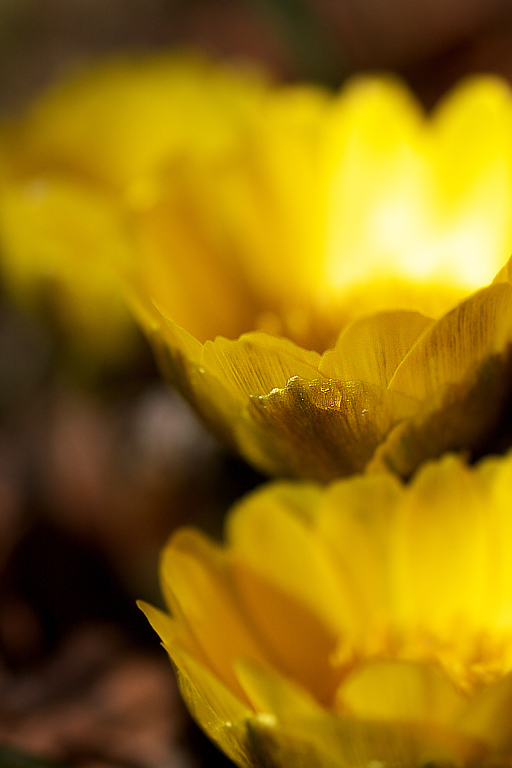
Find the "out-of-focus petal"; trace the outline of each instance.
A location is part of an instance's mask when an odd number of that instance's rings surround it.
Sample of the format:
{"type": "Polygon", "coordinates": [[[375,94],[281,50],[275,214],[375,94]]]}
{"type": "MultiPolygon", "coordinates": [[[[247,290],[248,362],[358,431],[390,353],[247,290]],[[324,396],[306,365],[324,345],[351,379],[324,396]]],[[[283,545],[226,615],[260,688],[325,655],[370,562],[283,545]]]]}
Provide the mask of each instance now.
{"type": "Polygon", "coordinates": [[[342,713],[348,713],[361,719],[383,721],[408,721],[431,724],[444,724],[451,721],[464,709],[466,701],[463,695],[458,692],[442,672],[433,667],[410,662],[390,660],[380,660],[366,665],[360,670],[355,672],[345,681],[340,689],[337,705],[342,713]]]}
{"type": "Polygon", "coordinates": [[[130,261],[132,252],[119,207],[108,193],[93,192],[65,177],[53,177],[3,185],[0,180],[0,232],[1,266],[7,291],[25,306],[43,305],[45,311],[64,328],[69,338],[84,348],[83,355],[114,359],[127,353],[133,343],[134,333],[119,280],[119,269],[130,261]]]}
{"type": "Polygon", "coordinates": [[[230,574],[222,551],[196,531],[184,529],[176,534],[171,549],[166,550],[162,563],[163,582],[166,595],[175,612],[183,617],[190,632],[200,646],[211,667],[223,683],[241,695],[230,661],[232,656],[252,658],[266,664],[265,655],[252,633],[245,617],[240,614],[230,582],[230,574]],[[210,602],[213,611],[207,618],[202,611],[202,603],[205,599],[210,602]]]}

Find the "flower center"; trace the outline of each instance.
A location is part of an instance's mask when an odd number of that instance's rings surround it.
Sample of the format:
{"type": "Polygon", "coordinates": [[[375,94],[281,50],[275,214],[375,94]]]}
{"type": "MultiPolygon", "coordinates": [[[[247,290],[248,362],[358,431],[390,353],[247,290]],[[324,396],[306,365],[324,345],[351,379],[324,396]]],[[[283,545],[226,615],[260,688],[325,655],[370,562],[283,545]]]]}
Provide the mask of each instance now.
{"type": "Polygon", "coordinates": [[[442,633],[433,632],[425,628],[418,627],[413,631],[402,632],[389,627],[372,632],[372,636],[359,642],[341,639],[331,661],[333,665],[343,677],[370,661],[381,660],[409,661],[438,666],[461,692],[468,695],[500,678],[512,670],[512,630],[493,631],[464,627],[461,622],[455,622],[453,627],[442,633]]]}

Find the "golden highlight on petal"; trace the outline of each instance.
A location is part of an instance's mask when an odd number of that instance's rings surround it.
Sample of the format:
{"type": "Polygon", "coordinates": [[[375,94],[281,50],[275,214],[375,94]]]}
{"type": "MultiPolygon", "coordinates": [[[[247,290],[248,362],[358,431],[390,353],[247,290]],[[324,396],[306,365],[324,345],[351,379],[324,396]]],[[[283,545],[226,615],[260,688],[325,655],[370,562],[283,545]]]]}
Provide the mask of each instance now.
{"type": "Polygon", "coordinates": [[[512,517],[512,453],[503,458],[490,458],[470,468],[452,454],[421,468],[409,486],[386,472],[348,478],[324,487],[311,483],[275,482],[256,491],[236,505],[228,519],[225,545],[215,544],[196,530],[175,533],[163,554],[161,576],[172,619],[148,606],[143,607],[175,664],[186,704],[205,731],[241,766],[325,766],[386,764],[407,768],[428,763],[466,767],[506,765],[512,760],[509,711],[511,698],[512,640],[512,517]]]}
{"type": "Polygon", "coordinates": [[[511,193],[510,92],[505,84],[490,77],[465,82],[438,106],[431,119],[426,121],[412,97],[394,82],[356,82],[340,102],[329,148],[331,221],[327,281],[345,295],[355,286],[376,282],[382,303],[388,291],[393,307],[393,283],[423,287],[424,295],[414,307],[429,314],[437,314],[453,289],[452,300],[489,282],[493,274],[510,255],[510,233],[507,213],[511,193]]]}

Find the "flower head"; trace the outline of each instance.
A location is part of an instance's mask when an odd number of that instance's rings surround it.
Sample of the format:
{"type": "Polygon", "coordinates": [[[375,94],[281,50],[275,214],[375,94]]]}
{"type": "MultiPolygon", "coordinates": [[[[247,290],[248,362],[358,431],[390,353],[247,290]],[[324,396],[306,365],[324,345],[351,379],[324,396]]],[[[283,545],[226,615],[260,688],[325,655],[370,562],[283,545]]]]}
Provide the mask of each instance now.
{"type": "Polygon", "coordinates": [[[153,340],[163,368],[212,430],[264,472],[325,480],[371,467],[387,466],[408,477],[424,459],[450,449],[465,449],[477,457],[494,442],[503,425],[509,386],[510,287],[507,269],[485,289],[512,252],[512,101],[506,84],[486,76],[462,83],[428,118],[405,87],[391,78],[358,78],[334,96],[315,86],[275,86],[260,75],[181,55],[109,62],[45,95],[25,118],[4,127],[0,137],[0,235],[5,283],[20,294],[39,295],[41,280],[57,285],[58,308],[93,344],[117,351],[125,322],[119,300],[121,283],[126,283],[137,317],[153,340]]]}
{"type": "Polygon", "coordinates": [[[136,216],[141,255],[134,279],[134,295],[139,317],[154,341],[164,370],[213,429],[265,473],[327,480],[372,466],[386,466],[408,477],[423,460],[449,449],[468,449],[475,457],[486,450],[501,428],[508,399],[512,295],[506,270],[485,289],[512,251],[512,100],[507,86],[492,78],[480,78],[464,83],[427,118],[403,86],[386,78],[355,80],[336,96],[305,88],[268,89],[257,109],[238,121],[231,146],[206,160],[193,153],[162,180],[161,196],[136,216]]]}
{"type": "Polygon", "coordinates": [[[152,204],[141,205],[137,225],[145,257],[140,260],[139,289],[167,316],[202,341],[222,335],[232,338],[251,330],[265,330],[321,352],[334,344],[342,326],[355,317],[382,309],[408,308],[437,317],[471,292],[489,283],[511,254],[512,230],[509,213],[512,196],[512,99],[508,87],[496,78],[480,77],[463,83],[427,118],[407,88],[391,78],[356,78],[335,95],[307,86],[261,88],[249,111],[224,110],[231,126],[230,140],[207,156],[194,140],[167,174],[163,174],[152,204]],[[226,307],[208,295],[219,288],[232,296],[226,307]],[[177,281],[183,296],[180,304],[175,296],[177,281]]]}
{"type": "Polygon", "coordinates": [[[142,606],[176,666],[179,685],[189,709],[208,734],[239,766],[353,766],[388,765],[406,768],[428,764],[458,766],[508,765],[512,757],[510,710],[512,699],[512,520],[511,516],[512,454],[504,459],[488,459],[471,469],[453,455],[423,466],[409,487],[385,472],[339,480],[324,488],[312,483],[274,482],[241,501],[228,518],[225,545],[218,545],[194,529],[178,530],[163,553],[161,569],[162,586],[172,617],[149,606],[142,606]]]}

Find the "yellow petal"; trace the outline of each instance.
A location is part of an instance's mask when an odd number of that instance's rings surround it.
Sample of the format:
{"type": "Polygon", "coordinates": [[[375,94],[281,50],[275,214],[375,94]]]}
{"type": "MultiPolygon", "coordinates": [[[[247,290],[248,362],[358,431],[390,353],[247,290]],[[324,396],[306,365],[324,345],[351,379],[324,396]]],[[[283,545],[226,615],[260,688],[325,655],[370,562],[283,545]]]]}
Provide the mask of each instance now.
{"type": "MultiPolygon", "coordinates": [[[[346,286],[367,285],[386,277],[407,278],[412,285],[430,285],[417,304],[409,305],[431,314],[428,304],[440,291],[442,285],[453,287],[452,298],[446,291],[444,310],[470,290],[486,283],[510,254],[512,227],[509,214],[512,191],[512,167],[510,141],[512,111],[508,86],[497,79],[482,77],[464,83],[453,90],[432,117],[425,120],[407,94],[398,84],[360,80],[348,87],[339,103],[339,121],[333,125],[334,140],[328,150],[326,167],[337,175],[328,189],[332,197],[332,219],[327,242],[327,277],[332,287],[338,286],[340,296],[351,295],[346,286]]],[[[362,288],[357,295],[364,311],[371,311],[367,292],[362,288]]],[[[388,306],[394,306],[389,291],[388,306]]]]}
{"type": "Polygon", "coordinates": [[[512,674],[510,673],[500,680],[484,688],[470,703],[457,724],[460,731],[476,739],[480,739],[491,748],[492,752],[504,755],[508,760],[512,749],[512,732],[510,726],[510,713],[512,705],[512,674]]]}
{"type": "Polygon", "coordinates": [[[172,617],[168,614],[150,605],[143,601],[137,601],[138,607],[142,610],[152,627],[161,639],[162,645],[172,658],[172,651],[177,642],[181,648],[191,655],[198,661],[207,666],[208,662],[204,654],[200,645],[190,631],[185,618],[179,610],[176,613],[176,617],[172,617]]]}
{"type": "Polygon", "coordinates": [[[54,87],[34,106],[23,124],[14,126],[8,138],[11,155],[14,151],[22,168],[55,166],[86,178],[95,178],[111,185],[124,186],[160,170],[169,158],[192,144],[198,154],[215,155],[232,146],[233,116],[255,108],[264,87],[264,80],[251,71],[214,67],[200,55],[159,55],[136,58],[117,57],[54,87]],[[203,130],[207,121],[209,131],[203,130]]]}
{"type": "Polygon", "coordinates": [[[399,723],[385,723],[361,721],[353,719],[339,719],[335,722],[328,719],[299,720],[294,724],[282,724],[272,716],[263,714],[252,718],[248,722],[249,740],[256,764],[269,765],[284,768],[291,766],[330,768],[366,768],[370,765],[391,765],[397,768],[409,768],[422,765],[465,765],[477,760],[485,751],[477,741],[435,728],[429,729],[399,723]]]}
{"type": "Polygon", "coordinates": [[[467,78],[449,97],[444,99],[434,113],[432,127],[436,156],[439,166],[439,184],[440,210],[446,222],[451,221],[454,232],[458,232],[458,242],[453,239],[453,249],[461,252],[463,268],[472,285],[484,284],[488,280],[487,267],[493,258],[495,271],[510,255],[510,243],[511,225],[509,212],[512,189],[511,159],[512,153],[509,137],[512,130],[511,94],[505,84],[493,77],[467,78]]]}
{"type": "Polygon", "coordinates": [[[417,339],[435,322],[419,313],[402,311],[381,313],[353,321],[340,335],[334,349],[325,352],[318,369],[326,376],[344,381],[355,380],[386,387],[394,374],[396,369],[417,339]]]}
{"type": "Polygon", "coordinates": [[[130,219],[130,226],[138,256],[137,263],[132,271],[131,280],[139,292],[158,306],[163,315],[167,316],[202,342],[217,335],[235,338],[245,331],[253,328],[261,308],[256,300],[241,263],[232,252],[211,209],[211,185],[190,166],[186,174],[179,163],[163,188],[155,193],[158,199],[154,204],[133,214],[130,219]],[[169,258],[170,254],[186,254],[186,258],[169,258]]]}
{"type": "Polygon", "coordinates": [[[303,728],[281,726],[274,717],[264,714],[259,714],[248,721],[248,729],[249,741],[255,765],[282,767],[293,766],[297,768],[309,768],[313,766],[320,768],[337,768],[345,763],[340,763],[338,756],[338,750],[332,748],[332,744],[326,739],[326,735],[315,723],[313,728],[308,732],[303,728]]]}
{"type": "MultiPolygon", "coordinates": [[[[251,396],[266,395],[277,387],[283,387],[292,376],[297,375],[307,379],[318,378],[318,364],[321,357],[316,353],[303,349],[287,339],[273,336],[262,332],[251,332],[234,341],[219,337],[202,345],[191,335],[166,318],[157,309],[144,305],[147,318],[146,323],[159,323],[158,327],[169,347],[170,355],[183,360],[183,364],[212,378],[216,378],[225,389],[233,403],[245,404],[251,396]]],[[[220,411],[225,407],[221,403],[217,403],[220,411]]]]}
{"type": "Polygon", "coordinates": [[[171,540],[163,555],[161,567],[163,590],[169,605],[174,614],[183,617],[191,633],[201,648],[211,668],[218,678],[233,691],[243,697],[232,668],[232,659],[239,657],[252,658],[264,664],[268,662],[239,609],[230,581],[230,574],[222,551],[198,532],[190,529],[181,529],[171,540]],[[209,611],[204,611],[204,604],[209,605],[209,611]]]}
{"type": "Polygon", "coordinates": [[[392,428],[368,464],[368,470],[390,469],[405,478],[409,477],[425,460],[435,458],[450,450],[461,450],[474,459],[502,445],[507,445],[509,440],[507,433],[508,423],[507,419],[510,397],[510,383],[512,375],[512,351],[509,346],[502,353],[484,358],[476,370],[470,370],[461,383],[446,386],[436,395],[426,402],[416,415],[392,428]]]}
{"type": "Polygon", "coordinates": [[[100,193],[64,178],[47,176],[19,183],[10,182],[0,187],[0,240],[2,247],[1,269],[8,292],[21,303],[37,309],[41,303],[61,324],[71,338],[76,337],[95,358],[101,354],[111,358],[125,354],[133,341],[132,322],[127,313],[118,271],[129,263],[133,254],[125,231],[119,206],[108,194],[100,193]]]}
{"type": "MultiPolygon", "coordinates": [[[[326,480],[363,469],[377,447],[395,425],[412,416],[420,409],[415,399],[382,387],[358,381],[343,382],[318,377],[320,355],[300,348],[288,340],[256,332],[244,335],[236,341],[219,338],[203,345],[162,315],[155,307],[138,299],[138,313],[153,338],[162,369],[196,409],[209,427],[264,472],[326,480]]],[[[413,327],[419,331],[425,321],[414,314],[413,327]]],[[[400,353],[391,351],[396,359],[400,353]]]]}
{"type": "Polygon", "coordinates": [[[270,583],[240,562],[233,561],[233,574],[237,581],[236,592],[243,611],[252,627],[254,635],[271,664],[312,692],[317,700],[326,705],[332,701],[339,677],[332,668],[330,659],[336,648],[336,635],[325,622],[296,598],[270,583]]]}
{"type": "Polygon", "coordinates": [[[160,638],[164,647],[168,650],[172,647],[174,641],[178,630],[177,622],[171,618],[168,614],[143,601],[137,601],[138,607],[142,610],[152,627],[160,638]]]}
{"type": "Polygon", "coordinates": [[[237,436],[241,452],[253,463],[265,472],[287,476],[298,476],[326,481],[339,476],[362,470],[378,445],[394,425],[415,413],[418,407],[416,401],[399,393],[359,381],[341,382],[330,379],[307,381],[294,377],[284,387],[276,389],[266,396],[253,398],[247,409],[247,418],[237,424],[237,436]]]}
{"type": "Polygon", "coordinates": [[[301,688],[279,674],[260,668],[256,665],[242,661],[237,664],[237,675],[244,690],[259,714],[249,720],[248,731],[255,760],[261,760],[263,765],[288,766],[320,766],[320,768],[333,768],[343,764],[336,731],[337,723],[330,713],[317,705],[301,688]]]}
{"type": "Polygon", "coordinates": [[[326,203],[327,222],[325,279],[328,285],[343,296],[347,287],[365,283],[384,274],[408,274],[404,244],[418,237],[428,201],[427,176],[422,131],[423,118],[418,104],[400,83],[389,78],[378,80],[359,78],[350,83],[336,104],[331,125],[327,126],[325,143],[326,203]]]}
{"type": "Polygon", "coordinates": [[[196,410],[207,426],[229,446],[235,449],[233,430],[241,409],[240,401],[226,388],[212,372],[206,369],[202,363],[204,346],[190,334],[163,316],[154,304],[136,291],[131,291],[131,300],[140,321],[146,329],[161,369],[166,377],[182,394],[196,410]]]}
{"type": "Polygon", "coordinates": [[[263,668],[254,663],[241,659],[235,665],[237,677],[252,705],[256,711],[272,714],[276,717],[280,724],[296,724],[299,720],[326,719],[330,716],[327,710],[320,706],[309,694],[306,689],[282,674],[270,669],[263,668]]]}
{"type": "MultiPolygon", "coordinates": [[[[319,354],[302,349],[289,340],[272,336],[261,332],[247,333],[234,342],[220,337],[201,346],[192,336],[166,318],[152,305],[136,294],[134,300],[137,304],[139,316],[151,335],[162,369],[197,410],[207,425],[229,444],[236,445],[245,454],[244,441],[255,442],[252,435],[253,423],[245,414],[253,396],[257,398],[285,385],[297,371],[308,380],[318,377],[317,365],[320,359],[319,354]]],[[[270,468],[260,462],[265,472],[270,468]]],[[[385,396],[392,401],[394,396],[385,396]]]]}
{"type": "Polygon", "coordinates": [[[330,106],[327,94],[318,88],[299,86],[270,90],[258,109],[257,119],[243,126],[244,141],[234,161],[211,174],[209,181],[216,191],[214,204],[218,219],[225,228],[230,249],[237,253],[256,295],[270,307],[291,306],[303,307],[311,302],[311,287],[318,284],[322,261],[319,254],[323,225],[323,210],[314,190],[318,184],[317,156],[324,125],[330,106]]]}
{"type": "Polygon", "coordinates": [[[322,499],[316,521],[316,528],[328,558],[338,575],[338,602],[342,600],[350,606],[350,618],[341,632],[341,638],[357,643],[363,634],[370,634],[385,624],[393,606],[394,588],[390,571],[390,548],[398,506],[404,489],[392,474],[377,474],[368,476],[355,477],[332,485],[322,499]]]}
{"type": "MultiPolygon", "coordinates": [[[[305,503],[284,484],[275,484],[243,500],[238,511],[230,517],[227,531],[234,584],[240,605],[267,651],[275,666],[313,691],[318,700],[328,703],[332,700],[336,682],[329,659],[336,646],[336,631],[347,617],[340,599],[337,582],[320,546],[302,519],[293,513],[293,509],[305,503]],[[289,642],[300,626],[301,642],[289,642]]],[[[302,490],[311,503],[320,495],[318,487],[306,487],[302,490]]]]}
{"type": "MultiPolygon", "coordinates": [[[[493,545],[491,576],[493,582],[492,593],[488,599],[488,607],[489,615],[495,616],[496,623],[503,628],[512,628],[512,607],[510,599],[512,592],[512,558],[510,558],[510,543],[512,539],[512,517],[510,513],[510,489],[512,485],[512,463],[497,457],[489,457],[479,464],[480,471],[479,476],[489,496],[489,503],[493,511],[493,522],[488,524],[494,526],[493,545]]],[[[512,654],[512,646],[509,653],[512,654]]]]}
{"type": "MultiPolygon", "coordinates": [[[[308,506],[307,515],[314,520],[322,495],[320,487],[312,483],[301,485],[300,494],[292,484],[281,482],[274,482],[250,494],[242,500],[229,517],[226,536],[234,558],[244,562],[255,571],[285,591],[297,597],[312,609],[332,621],[331,607],[337,586],[332,577],[332,573],[320,547],[314,537],[312,525],[303,518],[302,508],[308,506]]],[[[339,620],[333,620],[333,626],[339,627],[339,620]]]]}
{"type": "Polygon", "coordinates": [[[181,694],[192,716],[217,746],[222,750],[241,768],[252,768],[253,764],[251,753],[252,749],[247,737],[247,721],[253,713],[206,667],[185,651],[176,643],[172,648],[171,655],[175,666],[178,684],[181,694]]]}
{"type": "Polygon", "coordinates": [[[159,636],[175,667],[179,688],[190,712],[209,737],[239,765],[248,768],[250,763],[247,753],[245,720],[251,715],[251,711],[226,688],[211,672],[197,653],[197,647],[191,652],[183,643],[181,637],[183,628],[181,624],[163,612],[139,600],[138,604],[159,636]]]}
{"type": "Polygon", "coordinates": [[[493,283],[499,283],[503,282],[511,284],[512,282],[512,258],[509,258],[502,268],[498,271],[493,280],[493,283]]]}
{"type": "Polygon", "coordinates": [[[442,318],[423,334],[398,367],[389,384],[389,388],[425,400],[439,392],[445,384],[459,383],[479,363],[492,354],[503,352],[512,335],[512,287],[506,283],[496,283],[476,293],[442,318]]]}
{"type": "Polygon", "coordinates": [[[452,722],[465,706],[466,700],[453,686],[443,673],[434,667],[410,662],[390,660],[382,660],[365,664],[360,670],[355,672],[340,686],[337,705],[340,711],[365,720],[429,723],[450,726],[452,722]]]}
{"type": "MultiPolygon", "coordinates": [[[[472,739],[458,736],[447,730],[431,728],[424,721],[419,727],[410,724],[408,717],[388,723],[338,716],[320,707],[299,687],[281,675],[241,661],[237,666],[237,673],[241,683],[256,709],[263,714],[250,719],[248,724],[252,747],[258,757],[275,766],[303,765],[326,766],[365,766],[380,761],[404,768],[425,763],[430,759],[442,761],[458,761],[475,752],[475,744],[472,739]]],[[[424,681],[437,704],[444,703],[450,713],[464,702],[445,681],[447,691],[435,676],[428,680],[428,672],[424,681]],[[454,707],[450,706],[450,697],[455,695],[454,707]]]]}
{"type": "Polygon", "coordinates": [[[459,462],[455,457],[447,456],[441,462],[426,465],[419,471],[409,494],[403,495],[402,508],[393,535],[394,546],[390,564],[394,577],[395,609],[399,627],[404,622],[405,626],[422,628],[427,625],[430,632],[454,642],[457,634],[462,632],[464,626],[484,627],[495,621],[489,601],[493,591],[495,523],[494,510],[489,508],[489,497],[479,476],[459,462]],[[436,569],[434,560],[440,564],[436,569]]]}
{"type": "Polygon", "coordinates": [[[268,395],[274,389],[284,387],[291,377],[296,376],[309,380],[318,377],[319,354],[300,348],[289,340],[272,336],[264,333],[253,332],[242,336],[234,342],[220,337],[213,342],[205,342],[202,360],[203,365],[231,389],[234,395],[246,401],[252,396],[268,395]]]}

